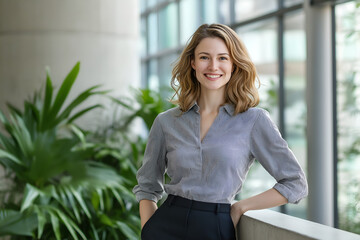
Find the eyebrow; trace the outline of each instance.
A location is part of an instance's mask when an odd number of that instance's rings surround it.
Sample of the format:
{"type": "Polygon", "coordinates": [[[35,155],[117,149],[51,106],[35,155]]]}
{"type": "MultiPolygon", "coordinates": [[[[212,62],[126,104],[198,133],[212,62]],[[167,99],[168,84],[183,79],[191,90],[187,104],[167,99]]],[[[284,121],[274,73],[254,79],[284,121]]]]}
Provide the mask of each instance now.
{"type": "MultiPolygon", "coordinates": [[[[198,53],[199,56],[201,54],[210,55],[209,53],[205,52],[202,52],[198,53]]],[[[227,53],[218,53],[220,54],[216,54],[219,55],[230,55],[227,53]]]]}

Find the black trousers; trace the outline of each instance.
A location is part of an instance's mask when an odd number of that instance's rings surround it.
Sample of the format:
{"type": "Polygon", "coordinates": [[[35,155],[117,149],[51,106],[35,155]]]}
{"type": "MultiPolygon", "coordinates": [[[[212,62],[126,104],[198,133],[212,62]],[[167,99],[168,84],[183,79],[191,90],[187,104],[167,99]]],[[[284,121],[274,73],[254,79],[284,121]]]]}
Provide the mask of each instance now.
{"type": "Polygon", "coordinates": [[[156,211],[151,218],[147,221],[142,230],[141,235],[141,240],[235,240],[235,229],[230,214],[230,204],[225,204],[209,203],[191,200],[177,196],[169,195],[167,199],[156,211]]]}

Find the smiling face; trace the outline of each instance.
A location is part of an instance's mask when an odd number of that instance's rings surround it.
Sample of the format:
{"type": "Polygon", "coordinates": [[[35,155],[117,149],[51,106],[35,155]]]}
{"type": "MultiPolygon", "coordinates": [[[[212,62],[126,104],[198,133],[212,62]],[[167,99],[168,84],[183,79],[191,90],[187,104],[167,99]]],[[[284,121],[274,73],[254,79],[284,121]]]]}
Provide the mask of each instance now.
{"type": "Polygon", "coordinates": [[[202,91],[206,90],[219,91],[225,91],[225,86],[229,81],[232,73],[233,67],[233,63],[230,57],[230,54],[227,47],[222,39],[217,37],[212,38],[208,37],[201,40],[197,47],[195,49],[194,58],[191,62],[192,67],[195,71],[197,80],[200,82],[202,91]]]}

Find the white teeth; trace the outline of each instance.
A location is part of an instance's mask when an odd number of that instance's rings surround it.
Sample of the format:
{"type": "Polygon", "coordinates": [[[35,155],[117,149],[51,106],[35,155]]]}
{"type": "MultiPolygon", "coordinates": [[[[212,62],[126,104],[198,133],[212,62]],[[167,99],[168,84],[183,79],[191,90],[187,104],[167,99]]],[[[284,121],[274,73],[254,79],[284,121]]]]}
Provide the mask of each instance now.
{"type": "Polygon", "coordinates": [[[222,75],[211,75],[207,74],[206,76],[210,78],[217,78],[221,76],[222,75]]]}

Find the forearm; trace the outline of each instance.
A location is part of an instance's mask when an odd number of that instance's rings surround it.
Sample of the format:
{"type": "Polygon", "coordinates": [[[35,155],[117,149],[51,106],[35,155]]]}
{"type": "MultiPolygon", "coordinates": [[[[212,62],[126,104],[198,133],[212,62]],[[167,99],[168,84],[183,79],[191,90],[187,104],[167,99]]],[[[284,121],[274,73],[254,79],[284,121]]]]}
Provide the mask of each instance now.
{"type": "Polygon", "coordinates": [[[276,190],[273,188],[262,193],[252,197],[245,199],[243,199],[239,201],[232,205],[231,210],[232,219],[233,219],[235,226],[238,222],[241,216],[247,211],[252,210],[256,210],[270,208],[282,205],[288,203],[287,199],[276,190]]]}
{"type": "Polygon", "coordinates": [[[157,206],[155,202],[154,201],[143,199],[145,200],[141,200],[139,204],[139,209],[141,221],[141,228],[143,228],[144,224],[147,222],[157,209],[157,206]]]}
{"type": "Polygon", "coordinates": [[[266,191],[255,196],[251,197],[247,199],[240,200],[237,204],[241,214],[245,213],[247,211],[252,210],[256,210],[270,208],[282,205],[288,203],[287,199],[276,190],[273,188],[266,191]]]}

